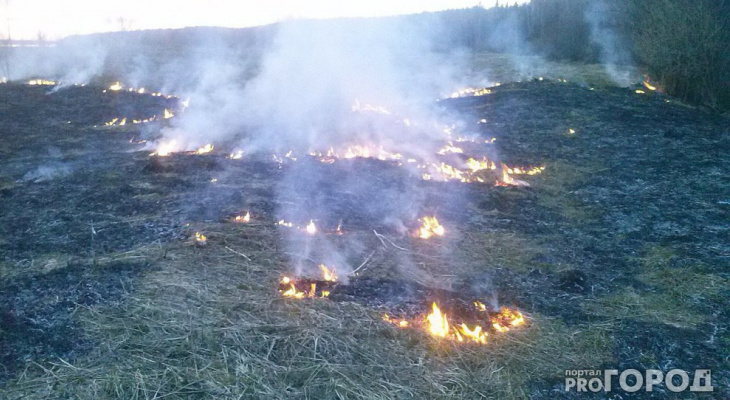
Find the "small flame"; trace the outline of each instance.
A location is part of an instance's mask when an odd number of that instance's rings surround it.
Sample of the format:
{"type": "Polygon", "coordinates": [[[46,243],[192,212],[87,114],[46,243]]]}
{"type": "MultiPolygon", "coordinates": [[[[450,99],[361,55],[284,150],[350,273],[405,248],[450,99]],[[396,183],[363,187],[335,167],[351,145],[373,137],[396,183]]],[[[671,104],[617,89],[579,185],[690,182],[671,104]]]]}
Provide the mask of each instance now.
{"type": "Polygon", "coordinates": [[[196,154],[200,155],[210,153],[212,150],[213,152],[214,146],[211,144],[206,144],[206,145],[196,150],[195,153],[196,154]]]}
{"type": "Polygon", "coordinates": [[[466,324],[462,323],[458,328],[457,334],[459,333],[463,334],[466,338],[470,339],[478,343],[486,344],[488,334],[482,330],[482,326],[476,325],[474,328],[470,329],[466,324]]]}
{"type": "Polygon", "coordinates": [[[51,80],[37,79],[33,80],[28,81],[28,84],[32,86],[51,86],[56,85],[56,82],[51,80]]]}
{"type": "Polygon", "coordinates": [[[195,238],[196,242],[201,243],[206,243],[207,241],[207,237],[203,234],[199,232],[196,232],[195,234],[195,238]]]}
{"type": "Polygon", "coordinates": [[[502,180],[502,184],[505,185],[513,185],[514,183],[514,179],[510,176],[509,172],[509,168],[504,164],[502,164],[502,176],[503,174],[502,180]]]}
{"type": "Polygon", "coordinates": [[[473,172],[477,172],[483,170],[495,170],[496,166],[494,162],[489,160],[485,157],[481,160],[477,160],[473,158],[469,158],[466,162],[467,168],[473,172]]]}
{"type": "Polygon", "coordinates": [[[118,81],[113,84],[109,86],[109,90],[114,91],[118,91],[122,90],[123,87],[122,84],[118,81]]]}
{"type": "Polygon", "coordinates": [[[441,312],[441,310],[435,302],[432,305],[432,312],[425,318],[428,323],[428,328],[430,333],[435,336],[442,337],[447,337],[449,330],[449,325],[447,315],[441,312]]]}
{"type": "Polygon", "coordinates": [[[160,143],[156,151],[149,156],[154,156],[165,157],[176,151],[177,151],[177,142],[174,140],[170,140],[172,141],[160,143]]]}
{"type": "Polygon", "coordinates": [[[652,85],[647,81],[646,80],[642,82],[644,86],[645,87],[649,90],[652,91],[656,91],[657,89],[658,88],[652,85]]]}
{"type": "Polygon", "coordinates": [[[246,214],[242,216],[238,215],[234,217],[234,222],[241,223],[246,223],[250,222],[251,218],[250,212],[246,212],[246,214]]]}
{"type": "Polygon", "coordinates": [[[323,280],[331,282],[333,282],[337,281],[338,277],[335,268],[329,268],[323,264],[319,264],[319,268],[322,274],[323,280]]]}
{"type": "MultiPolygon", "coordinates": [[[[298,289],[295,282],[291,278],[284,276],[280,282],[280,291],[283,297],[288,297],[297,299],[308,298],[317,298],[317,283],[314,282],[310,283],[306,290],[304,289],[298,289]]],[[[320,298],[327,298],[330,294],[330,290],[321,290],[320,298]]]]}
{"type": "Polygon", "coordinates": [[[422,218],[422,224],[418,231],[417,236],[422,239],[428,239],[434,236],[444,236],[445,232],[444,226],[440,225],[436,217],[429,217],[427,216],[422,218]]]}
{"type": "Polygon", "coordinates": [[[495,330],[499,332],[507,332],[511,328],[521,326],[525,324],[524,316],[521,312],[503,307],[498,315],[492,319],[492,324],[495,330]]]}
{"type": "Polygon", "coordinates": [[[283,277],[281,283],[285,285],[289,284],[289,286],[288,290],[282,292],[282,295],[285,297],[301,298],[305,296],[303,291],[298,291],[295,286],[288,277],[283,277]]]}
{"type": "Polygon", "coordinates": [[[309,224],[307,225],[305,229],[308,234],[313,235],[317,233],[317,229],[313,221],[314,220],[310,220],[309,224]]]}
{"type": "Polygon", "coordinates": [[[238,150],[233,153],[232,152],[229,156],[230,159],[241,159],[243,156],[243,150],[238,150]]]}
{"type": "MultiPolygon", "coordinates": [[[[487,95],[492,93],[491,89],[484,88],[479,88],[467,87],[454,92],[449,95],[450,98],[455,98],[471,96],[475,96],[475,97],[487,95]]],[[[495,84],[495,86],[499,86],[499,84],[495,84]]]]}
{"type": "Polygon", "coordinates": [[[400,328],[407,328],[409,327],[409,323],[408,321],[404,319],[394,318],[389,315],[387,313],[383,315],[382,320],[386,322],[394,325],[400,328]]]}
{"type": "Polygon", "coordinates": [[[165,119],[169,119],[174,117],[174,112],[168,109],[164,109],[163,114],[163,118],[165,119]]]}
{"type": "MultiPolygon", "coordinates": [[[[503,307],[499,314],[491,316],[486,320],[484,325],[478,324],[471,326],[467,323],[451,324],[447,315],[440,308],[437,303],[433,302],[430,313],[422,320],[422,324],[416,323],[415,325],[423,326],[432,336],[460,342],[465,342],[467,341],[479,344],[487,344],[489,335],[488,331],[490,327],[497,333],[502,333],[507,332],[512,328],[524,325],[525,321],[524,316],[519,311],[513,310],[503,307]]],[[[406,328],[412,325],[409,321],[393,317],[386,313],[382,318],[385,322],[392,324],[401,328],[406,328]]],[[[479,301],[475,301],[474,305],[478,311],[488,313],[486,305],[479,301]]]]}
{"type": "Polygon", "coordinates": [[[459,147],[454,146],[452,142],[448,142],[445,146],[438,150],[437,154],[442,155],[444,155],[450,153],[460,153],[458,154],[464,153],[463,149],[459,147]]]}

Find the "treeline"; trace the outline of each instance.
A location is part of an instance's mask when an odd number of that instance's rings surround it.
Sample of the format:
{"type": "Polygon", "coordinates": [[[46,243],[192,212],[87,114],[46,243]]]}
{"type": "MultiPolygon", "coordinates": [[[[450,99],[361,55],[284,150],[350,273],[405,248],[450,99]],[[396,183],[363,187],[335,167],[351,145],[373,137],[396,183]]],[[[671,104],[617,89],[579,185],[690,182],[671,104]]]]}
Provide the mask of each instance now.
{"type": "Polygon", "coordinates": [[[460,46],[471,49],[522,54],[538,54],[553,60],[623,64],[634,64],[641,68],[667,92],[688,102],[730,111],[730,0],[532,0],[529,4],[488,9],[478,8],[444,12],[440,16],[445,26],[452,27],[443,38],[442,45],[446,47],[460,46]]]}

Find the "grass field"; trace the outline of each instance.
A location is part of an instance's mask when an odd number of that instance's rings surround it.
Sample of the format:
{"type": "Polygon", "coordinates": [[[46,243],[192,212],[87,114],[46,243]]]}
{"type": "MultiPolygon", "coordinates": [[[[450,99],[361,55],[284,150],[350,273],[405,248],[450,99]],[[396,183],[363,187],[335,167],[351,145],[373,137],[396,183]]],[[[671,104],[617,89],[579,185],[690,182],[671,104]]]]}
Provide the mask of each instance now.
{"type": "MultiPolygon", "coordinates": [[[[472,121],[489,120],[476,128],[485,137],[495,137],[504,163],[544,165],[546,171],[529,179],[530,187],[501,187],[423,182],[416,184],[436,203],[456,192],[464,202],[440,206],[450,235],[430,245],[390,231],[378,236],[368,224],[344,228],[364,249],[353,262],[363,265],[362,276],[438,285],[448,290],[470,285],[474,291],[525,313],[527,325],[503,334],[492,334],[487,345],[466,344],[435,338],[422,329],[400,329],[382,321],[383,310],[354,301],[284,299],[277,290],[279,279],[291,271],[288,231],[276,225],[278,206],[273,197],[282,179],[280,166],[258,160],[228,160],[223,153],[199,156],[177,155],[158,163],[128,139],[141,135],[140,126],[96,127],[120,112],[155,114],[170,105],[134,97],[106,100],[95,87],[46,96],[43,88],[0,84],[0,128],[4,161],[0,169],[0,357],[0,398],[43,398],[190,399],[194,398],[539,399],[619,398],[614,394],[565,392],[565,369],[712,368],[714,393],[617,393],[624,398],[723,398],[729,395],[728,276],[730,194],[727,119],[680,105],[659,93],[641,94],[611,85],[601,66],[570,66],[484,54],[474,59],[474,73],[501,84],[491,95],[450,100],[446,105],[472,121]],[[231,224],[229,216],[245,208],[254,214],[251,224],[231,224]],[[194,232],[207,234],[206,246],[195,245],[194,232]],[[547,79],[507,83],[541,75],[547,79]]],[[[379,165],[354,163],[342,168],[380,172],[379,165]]]]}

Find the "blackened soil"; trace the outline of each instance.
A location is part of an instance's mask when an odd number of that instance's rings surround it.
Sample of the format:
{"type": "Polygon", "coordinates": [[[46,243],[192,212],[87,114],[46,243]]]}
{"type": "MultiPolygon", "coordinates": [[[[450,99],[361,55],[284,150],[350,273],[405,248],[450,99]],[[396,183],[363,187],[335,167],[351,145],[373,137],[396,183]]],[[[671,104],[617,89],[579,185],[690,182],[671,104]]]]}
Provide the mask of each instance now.
{"type": "MultiPolygon", "coordinates": [[[[496,139],[501,159],[509,165],[546,165],[545,173],[529,178],[530,187],[499,187],[416,181],[391,164],[364,159],[305,168],[257,160],[232,162],[223,155],[192,156],[180,153],[163,159],[151,157],[131,140],[159,130],[163,122],[115,129],[93,128],[116,117],[147,118],[175,105],[174,100],[129,93],[102,93],[102,88],[76,87],[49,93],[49,88],[0,84],[0,264],[3,280],[0,284],[0,353],[6,378],[27,361],[71,357],[91,345],[77,330],[71,313],[76,306],[119,302],[134,285],[134,277],[150,268],[145,264],[114,264],[100,268],[93,265],[94,257],[186,237],[188,222],[221,222],[242,211],[254,210],[261,222],[274,224],[279,218],[295,218],[309,210],[327,210],[321,215],[311,215],[330,231],[342,221],[346,231],[391,233],[381,217],[386,214],[409,220],[434,211],[464,236],[494,234],[524,238],[534,256],[518,268],[505,261],[485,261],[479,272],[464,278],[464,293],[485,294],[478,288],[490,288],[498,302],[587,330],[594,324],[610,325],[614,362],[606,368],[712,368],[716,388],[728,387],[730,299],[728,262],[730,257],[730,123],[725,117],[686,107],[659,93],[637,94],[631,89],[595,89],[571,84],[543,81],[502,85],[487,96],[445,100],[439,104],[473,123],[467,129],[496,139]],[[635,293],[639,301],[666,299],[682,314],[697,314],[690,324],[649,317],[663,312],[664,303],[651,304],[653,313],[617,314],[612,309],[638,309],[626,301],[626,293],[635,293]],[[50,272],[33,269],[39,260],[63,260],[50,272]],[[307,175],[314,168],[322,168],[321,173],[307,175]],[[683,278],[699,282],[696,289],[683,278]],[[416,200],[405,205],[403,197],[416,200]]],[[[359,284],[338,288],[331,298],[409,312],[423,307],[422,298],[436,295],[431,289],[397,280],[363,280],[359,284]]],[[[535,398],[559,398],[556,379],[536,376],[532,393],[535,398]]],[[[488,248],[468,249],[478,257],[488,248]]],[[[461,298],[445,291],[444,298],[461,298]]]]}
{"type": "Polygon", "coordinates": [[[22,369],[25,362],[32,361],[39,362],[50,359],[71,359],[89,349],[92,345],[78,329],[73,317],[74,311],[79,307],[89,307],[101,304],[113,304],[123,299],[128,292],[134,290],[134,278],[149,268],[149,264],[120,262],[100,267],[91,265],[71,264],[42,275],[0,282],[0,354],[2,369],[0,369],[0,382],[22,369]]]}

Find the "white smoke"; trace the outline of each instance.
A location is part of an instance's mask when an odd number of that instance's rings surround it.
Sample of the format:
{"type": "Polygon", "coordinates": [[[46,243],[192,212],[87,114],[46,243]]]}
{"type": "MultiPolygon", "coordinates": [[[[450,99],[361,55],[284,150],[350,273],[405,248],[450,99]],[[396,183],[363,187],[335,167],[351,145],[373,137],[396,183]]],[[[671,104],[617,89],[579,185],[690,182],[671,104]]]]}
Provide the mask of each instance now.
{"type": "Polygon", "coordinates": [[[613,27],[612,15],[616,12],[609,4],[602,0],[590,2],[588,6],[585,17],[591,28],[591,40],[599,47],[599,59],[609,77],[618,85],[624,87],[634,84],[637,80],[636,75],[632,68],[628,68],[633,64],[629,45],[624,38],[619,35],[613,27]]]}

